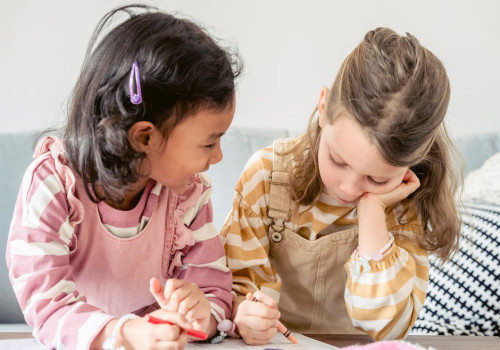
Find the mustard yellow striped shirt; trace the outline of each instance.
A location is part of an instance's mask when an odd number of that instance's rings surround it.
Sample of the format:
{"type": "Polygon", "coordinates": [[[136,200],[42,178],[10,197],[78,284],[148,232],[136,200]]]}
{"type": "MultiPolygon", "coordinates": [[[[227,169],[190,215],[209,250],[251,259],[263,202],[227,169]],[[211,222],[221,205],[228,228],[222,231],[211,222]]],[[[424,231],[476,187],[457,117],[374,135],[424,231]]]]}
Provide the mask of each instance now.
{"type": "MultiPolygon", "coordinates": [[[[410,206],[404,201],[387,210],[387,228],[395,237],[395,242],[390,250],[386,253],[381,261],[370,261],[371,269],[369,273],[363,272],[357,276],[353,273],[350,259],[346,262],[347,280],[344,297],[347,310],[354,326],[370,335],[374,339],[401,339],[406,335],[413,325],[422,306],[426,295],[428,282],[428,254],[415,242],[415,235],[422,233],[422,228],[416,216],[409,213],[400,217],[404,210],[410,206]]],[[[250,158],[236,186],[233,207],[221,231],[227,256],[228,265],[233,274],[233,290],[241,294],[261,290],[279,301],[281,280],[269,258],[269,249],[268,228],[272,221],[267,215],[269,203],[270,179],[273,163],[273,152],[271,146],[257,152],[250,158]]],[[[316,240],[319,233],[332,224],[338,228],[337,232],[357,225],[356,208],[336,205],[327,194],[323,194],[314,206],[298,206],[298,219],[285,223],[285,227],[310,240],[316,240]]],[[[346,273],[341,270],[334,273],[346,273]]]]}

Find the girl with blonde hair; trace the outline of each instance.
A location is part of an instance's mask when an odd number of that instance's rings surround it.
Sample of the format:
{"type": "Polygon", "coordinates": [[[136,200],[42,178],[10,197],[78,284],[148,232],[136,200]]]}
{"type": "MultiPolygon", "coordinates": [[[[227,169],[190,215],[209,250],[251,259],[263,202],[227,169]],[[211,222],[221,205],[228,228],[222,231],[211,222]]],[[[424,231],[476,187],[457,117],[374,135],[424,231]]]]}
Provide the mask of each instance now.
{"type": "Polygon", "coordinates": [[[344,61],[331,88],[323,88],[306,132],[299,138],[276,140],[273,146],[257,151],[248,162],[236,186],[233,208],[222,230],[229,267],[233,274],[233,291],[238,295],[233,302],[233,319],[241,336],[248,344],[264,344],[275,334],[279,318],[290,330],[305,333],[344,333],[365,332],[375,339],[401,339],[411,329],[424,302],[428,281],[428,254],[433,253],[445,261],[457,247],[460,225],[454,198],[461,174],[454,170],[454,148],[446,132],[444,120],[450,96],[450,84],[443,64],[411,34],[401,36],[387,28],[378,28],[367,33],[362,41],[344,61]],[[256,304],[244,296],[252,292],[261,302],[256,304]]]}

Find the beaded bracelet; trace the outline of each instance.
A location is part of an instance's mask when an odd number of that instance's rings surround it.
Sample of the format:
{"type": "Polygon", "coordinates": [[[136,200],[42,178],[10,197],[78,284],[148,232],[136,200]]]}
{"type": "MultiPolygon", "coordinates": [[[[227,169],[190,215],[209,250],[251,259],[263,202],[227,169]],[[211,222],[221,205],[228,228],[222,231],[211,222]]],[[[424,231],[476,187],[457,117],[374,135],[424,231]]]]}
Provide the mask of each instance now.
{"type": "Polygon", "coordinates": [[[213,344],[215,344],[219,343],[223,341],[225,337],[230,336],[234,338],[239,338],[239,337],[236,333],[236,324],[230,320],[226,319],[222,320],[218,323],[217,328],[218,329],[220,333],[209,341],[213,344]]]}
{"type": "Polygon", "coordinates": [[[353,275],[357,277],[361,272],[362,267],[364,272],[369,272],[371,269],[370,260],[378,261],[382,260],[383,256],[391,247],[394,241],[394,237],[392,233],[388,232],[389,238],[388,242],[378,251],[374,253],[369,256],[365,255],[362,257],[359,256],[359,251],[358,247],[352,254],[352,259],[353,275]]]}
{"type": "Polygon", "coordinates": [[[111,337],[107,338],[103,344],[103,350],[126,350],[125,346],[121,346],[117,347],[116,346],[117,337],[121,328],[125,322],[129,320],[134,319],[140,318],[140,317],[134,314],[126,314],[119,319],[113,330],[111,337]]]}

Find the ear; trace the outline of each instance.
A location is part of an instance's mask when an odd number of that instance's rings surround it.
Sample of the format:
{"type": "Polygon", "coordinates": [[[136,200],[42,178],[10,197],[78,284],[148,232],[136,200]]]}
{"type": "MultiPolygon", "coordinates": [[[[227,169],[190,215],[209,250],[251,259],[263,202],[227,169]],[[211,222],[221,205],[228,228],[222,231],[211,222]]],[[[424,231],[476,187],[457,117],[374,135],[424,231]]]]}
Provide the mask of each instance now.
{"type": "Polygon", "coordinates": [[[319,121],[319,125],[322,129],[327,122],[325,114],[326,110],[326,104],[329,91],[328,88],[324,87],[321,90],[318,103],[317,110],[318,108],[319,121]]]}
{"type": "Polygon", "coordinates": [[[140,121],[133,124],[130,128],[128,132],[129,141],[131,145],[136,151],[141,152],[147,153],[151,148],[152,140],[154,132],[156,129],[154,125],[150,122],[146,121],[140,121]]]}

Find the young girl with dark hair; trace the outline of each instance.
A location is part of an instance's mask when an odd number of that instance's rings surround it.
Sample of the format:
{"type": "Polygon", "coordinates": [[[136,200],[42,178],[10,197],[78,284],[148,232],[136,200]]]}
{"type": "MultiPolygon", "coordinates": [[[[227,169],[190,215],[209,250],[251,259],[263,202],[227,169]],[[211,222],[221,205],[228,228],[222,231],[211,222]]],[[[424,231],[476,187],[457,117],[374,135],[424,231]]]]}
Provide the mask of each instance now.
{"type": "Polygon", "coordinates": [[[231,313],[231,274],[225,264],[224,251],[212,220],[210,180],[202,173],[222,159],[220,140],[232,121],[235,109],[235,80],[241,68],[238,56],[222,48],[197,24],[142,5],[118,8],[105,15],[96,29],[79,78],[73,92],[63,139],[45,137],[37,146],[34,160],[25,173],[14,212],[6,254],[11,281],[27,323],[33,327],[33,334],[42,344],[59,349],[158,349],[183,348],[188,338],[186,330],[205,331],[211,337],[216,335],[218,323],[229,318],[231,313]],[[129,17],[104,35],[103,31],[119,13],[129,17]],[[173,324],[153,324],[145,316],[150,314],[173,324]]]}
{"type": "Polygon", "coordinates": [[[365,332],[375,339],[403,338],[412,327],[426,297],[428,278],[428,253],[434,253],[445,261],[456,248],[460,229],[460,222],[455,203],[455,194],[460,177],[452,157],[454,147],[447,136],[444,121],[450,95],[449,80],[441,61],[410,34],[402,36],[387,28],[378,28],[367,33],[362,41],[344,61],[331,88],[323,88],[306,132],[298,138],[277,140],[273,146],[259,151],[249,160],[237,184],[233,208],[222,230],[229,267],[233,273],[233,289],[237,294],[233,307],[233,317],[240,335],[250,344],[265,344],[276,331],[278,316],[289,330],[305,333],[344,333],[365,332]],[[257,304],[245,299],[246,293],[254,293],[261,302],[257,304]]]}

